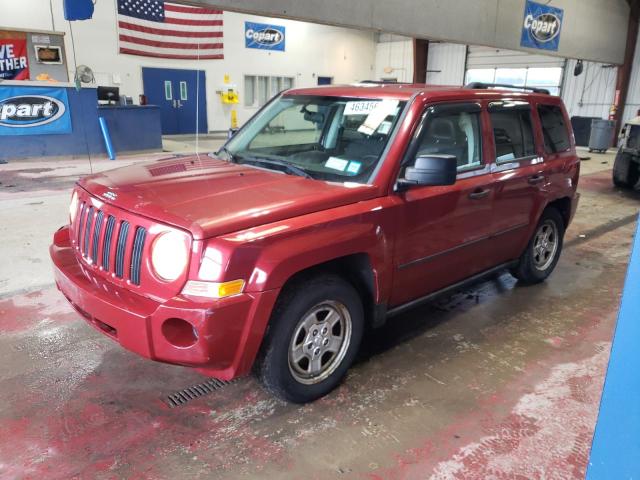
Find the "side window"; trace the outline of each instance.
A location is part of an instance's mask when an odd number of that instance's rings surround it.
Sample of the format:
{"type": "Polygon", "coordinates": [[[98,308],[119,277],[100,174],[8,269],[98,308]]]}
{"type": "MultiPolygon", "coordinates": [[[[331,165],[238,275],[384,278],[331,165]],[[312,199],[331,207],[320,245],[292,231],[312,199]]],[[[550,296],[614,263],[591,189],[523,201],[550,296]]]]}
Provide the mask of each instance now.
{"type": "Polygon", "coordinates": [[[421,155],[440,154],[454,155],[457,159],[459,172],[482,164],[481,147],[480,117],[478,112],[456,112],[458,113],[434,114],[428,116],[424,125],[421,139],[416,153],[416,157],[421,155]]]}
{"type": "Polygon", "coordinates": [[[531,112],[529,108],[502,108],[490,109],[490,113],[496,149],[496,161],[499,163],[534,155],[535,151],[531,118],[531,112]]]}
{"type": "Polygon", "coordinates": [[[538,111],[542,126],[542,130],[544,139],[545,151],[548,153],[556,153],[568,150],[570,146],[569,134],[567,128],[561,108],[557,106],[547,105],[538,105],[538,111]]]}

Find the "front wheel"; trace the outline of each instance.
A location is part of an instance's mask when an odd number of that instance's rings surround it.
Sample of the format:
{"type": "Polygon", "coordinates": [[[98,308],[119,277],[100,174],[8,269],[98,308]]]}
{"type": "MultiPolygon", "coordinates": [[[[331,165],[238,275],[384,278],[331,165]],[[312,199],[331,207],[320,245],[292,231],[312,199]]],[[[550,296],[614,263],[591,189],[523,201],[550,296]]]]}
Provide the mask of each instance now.
{"type": "Polygon", "coordinates": [[[338,385],[355,359],[364,330],[364,317],[361,299],[353,286],[337,275],[321,275],[301,282],[284,290],[275,307],[256,366],[259,378],[270,392],[283,399],[297,403],[309,402],[325,395],[338,385]]]}
{"type": "Polygon", "coordinates": [[[512,274],[519,280],[526,284],[534,284],[544,281],[553,271],[559,259],[562,250],[565,227],[563,218],[557,209],[549,208],[544,211],[533,235],[525,251],[520,258],[517,266],[512,270],[512,274]]]}

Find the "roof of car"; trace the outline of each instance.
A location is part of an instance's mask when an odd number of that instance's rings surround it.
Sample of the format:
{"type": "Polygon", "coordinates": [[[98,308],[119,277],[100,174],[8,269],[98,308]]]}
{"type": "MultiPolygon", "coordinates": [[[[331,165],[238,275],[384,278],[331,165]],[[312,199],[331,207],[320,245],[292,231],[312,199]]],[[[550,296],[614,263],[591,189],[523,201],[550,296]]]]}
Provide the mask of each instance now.
{"type": "Polygon", "coordinates": [[[354,84],[321,86],[308,88],[296,88],[286,91],[284,95],[297,95],[330,96],[360,98],[392,98],[400,100],[409,100],[416,94],[424,93],[434,97],[451,96],[467,99],[472,98],[500,97],[507,96],[511,97],[516,96],[540,96],[548,99],[551,95],[527,91],[487,88],[474,89],[458,86],[399,83],[385,83],[363,82],[354,84]]]}

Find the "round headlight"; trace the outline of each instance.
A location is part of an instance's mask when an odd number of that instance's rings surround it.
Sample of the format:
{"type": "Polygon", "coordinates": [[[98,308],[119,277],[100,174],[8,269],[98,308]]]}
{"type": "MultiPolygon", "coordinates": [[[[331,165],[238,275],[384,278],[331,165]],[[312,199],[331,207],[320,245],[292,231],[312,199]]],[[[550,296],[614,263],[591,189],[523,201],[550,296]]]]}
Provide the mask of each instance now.
{"type": "Polygon", "coordinates": [[[153,241],[151,256],[151,264],[156,274],[161,278],[167,281],[172,281],[177,279],[184,271],[187,265],[188,259],[188,251],[184,236],[176,232],[168,232],[160,235],[153,241]]]}
{"type": "Polygon", "coordinates": [[[77,214],[78,208],[78,196],[76,191],[74,191],[72,197],[71,202],[69,208],[70,222],[73,223],[77,214]]]}

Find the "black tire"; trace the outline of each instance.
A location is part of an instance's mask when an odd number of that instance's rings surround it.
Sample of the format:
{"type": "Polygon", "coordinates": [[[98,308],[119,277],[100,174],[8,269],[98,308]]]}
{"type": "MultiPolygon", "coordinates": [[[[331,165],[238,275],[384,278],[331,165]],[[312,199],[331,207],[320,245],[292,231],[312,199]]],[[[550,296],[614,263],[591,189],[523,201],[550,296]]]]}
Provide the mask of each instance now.
{"type": "Polygon", "coordinates": [[[616,156],[612,172],[612,181],[615,186],[621,188],[631,188],[637,183],[638,177],[637,171],[638,169],[632,160],[632,156],[630,154],[619,151],[616,156]]]}
{"type": "MultiPolygon", "coordinates": [[[[273,311],[262,346],[255,365],[255,370],[259,379],[269,392],[282,399],[296,403],[306,403],[322,397],[338,386],[357,355],[364,329],[364,316],[361,298],[355,288],[349,283],[337,275],[324,274],[302,280],[286,287],[281,294],[273,311]],[[340,354],[335,353],[334,360],[327,360],[327,370],[320,376],[298,379],[304,375],[296,370],[301,368],[299,364],[291,363],[289,353],[294,341],[293,336],[298,333],[296,341],[305,347],[310,347],[312,351],[303,350],[306,355],[314,355],[315,347],[306,342],[309,335],[318,330],[313,327],[305,330],[306,319],[313,318],[313,322],[329,318],[329,315],[322,317],[324,307],[337,309],[344,314],[342,322],[346,325],[346,311],[350,319],[350,335],[345,334],[349,329],[344,327],[343,334],[345,338],[340,348],[340,354]],[[301,332],[306,332],[303,336],[305,340],[300,341],[301,332]],[[319,314],[313,314],[314,309],[320,309],[319,314]]],[[[312,369],[310,359],[306,367],[312,369]]],[[[333,352],[321,353],[322,358],[326,355],[333,352]]],[[[325,335],[324,328],[319,334],[325,335]]]]}
{"type": "Polygon", "coordinates": [[[518,280],[524,284],[535,284],[544,281],[554,270],[560,257],[562,251],[565,228],[564,220],[557,208],[549,207],[544,211],[534,232],[524,252],[520,258],[517,265],[511,272],[518,280]],[[536,250],[536,244],[539,234],[545,226],[552,229],[555,228],[555,236],[557,244],[554,252],[547,257],[539,254],[536,250]]]}

